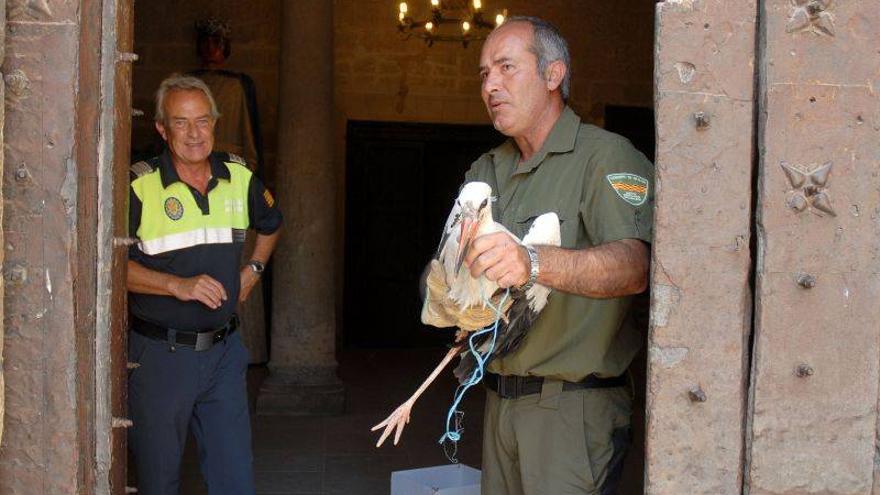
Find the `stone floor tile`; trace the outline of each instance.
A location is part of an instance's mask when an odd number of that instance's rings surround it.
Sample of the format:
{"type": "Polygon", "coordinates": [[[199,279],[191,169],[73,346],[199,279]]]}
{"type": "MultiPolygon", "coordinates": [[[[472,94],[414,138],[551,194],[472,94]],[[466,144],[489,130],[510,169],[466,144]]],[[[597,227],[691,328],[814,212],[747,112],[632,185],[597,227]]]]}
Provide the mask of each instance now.
{"type": "Polygon", "coordinates": [[[323,455],[319,453],[308,454],[304,454],[293,452],[288,449],[266,449],[259,447],[254,450],[254,468],[257,473],[268,472],[323,472],[324,460],[323,455]]]}
{"type": "Polygon", "coordinates": [[[318,472],[261,472],[256,475],[256,491],[267,495],[284,494],[312,494],[319,495],[323,493],[322,480],[322,473],[318,472]]]}

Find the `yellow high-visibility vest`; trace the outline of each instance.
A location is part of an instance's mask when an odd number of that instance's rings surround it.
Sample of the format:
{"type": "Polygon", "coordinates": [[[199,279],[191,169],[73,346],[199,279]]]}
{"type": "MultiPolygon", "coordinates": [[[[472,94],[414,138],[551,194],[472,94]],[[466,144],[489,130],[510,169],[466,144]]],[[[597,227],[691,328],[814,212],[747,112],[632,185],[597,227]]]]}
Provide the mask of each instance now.
{"type": "Polygon", "coordinates": [[[132,189],[142,204],[141,219],[136,235],[140,241],[138,245],[141,251],[149,256],[205,244],[230,243],[243,240],[244,231],[249,227],[248,192],[252,173],[248,168],[237,162],[224,161],[230,173],[230,179],[216,178],[217,184],[208,194],[209,207],[207,215],[203,213],[188,186],[180,180],[164,188],[158,166],[134,179],[131,184],[132,189]],[[241,232],[239,240],[236,236],[236,231],[241,232]]]}

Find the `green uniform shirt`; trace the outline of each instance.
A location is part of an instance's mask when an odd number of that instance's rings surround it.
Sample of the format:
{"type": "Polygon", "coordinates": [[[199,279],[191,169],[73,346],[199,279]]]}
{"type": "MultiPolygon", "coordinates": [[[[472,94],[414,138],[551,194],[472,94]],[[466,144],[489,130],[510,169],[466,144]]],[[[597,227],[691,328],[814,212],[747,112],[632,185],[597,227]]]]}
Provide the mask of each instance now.
{"type": "MultiPolygon", "coordinates": [[[[521,239],[537,216],[550,211],[555,211],[561,220],[562,248],[583,249],[623,239],[638,239],[651,243],[654,185],[652,164],[623,137],[582,122],[570,108],[566,107],[540,150],[529,160],[521,162],[519,150],[512,139],[480,157],[466,174],[466,182],[481,181],[489,184],[497,198],[493,205],[493,217],[521,239]]],[[[634,297],[595,299],[553,291],[548,303],[518,349],[503,358],[492,361],[488,370],[503,375],[533,375],[578,382],[593,372],[604,378],[624,373],[643,342],[643,334],[630,311],[634,297]]]]}

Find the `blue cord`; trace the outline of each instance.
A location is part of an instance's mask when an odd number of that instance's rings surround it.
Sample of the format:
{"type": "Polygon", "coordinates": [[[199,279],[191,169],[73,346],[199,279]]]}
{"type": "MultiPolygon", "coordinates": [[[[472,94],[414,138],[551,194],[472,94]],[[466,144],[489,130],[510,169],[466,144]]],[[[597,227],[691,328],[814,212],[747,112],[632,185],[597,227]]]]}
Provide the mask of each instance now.
{"type": "MultiPolygon", "coordinates": [[[[497,306],[492,305],[491,301],[485,300],[486,304],[496,312],[495,320],[492,325],[473,333],[468,340],[468,350],[475,358],[477,365],[469,378],[458,387],[454,395],[454,400],[447,415],[445,432],[438,442],[443,445],[447,439],[456,444],[460,439],[462,430],[459,424],[463,413],[457,410],[467,390],[477,384],[482,380],[486,363],[494,350],[498,334],[498,329],[502,315],[502,309],[510,293],[508,289],[497,306]],[[492,333],[489,347],[485,353],[480,354],[475,347],[474,342],[476,338],[490,332],[492,333]],[[455,418],[455,427],[451,426],[455,418]]],[[[451,462],[456,463],[455,455],[447,453],[447,457],[451,462]]]]}

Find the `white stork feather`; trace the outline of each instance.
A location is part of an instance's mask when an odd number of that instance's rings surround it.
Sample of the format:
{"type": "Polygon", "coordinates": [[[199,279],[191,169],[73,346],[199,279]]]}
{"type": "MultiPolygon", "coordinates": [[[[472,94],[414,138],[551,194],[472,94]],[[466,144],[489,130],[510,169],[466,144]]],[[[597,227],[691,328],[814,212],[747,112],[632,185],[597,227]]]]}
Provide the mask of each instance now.
{"type": "Polygon", "coordinates": [[[506,230],[502,225],[494,221],[492,215],[492,190],[488,184],[481,182],[471,182],[464,185],[454,204],[446,223],[437,258],[443,265],[446,276],[446,283],[449,288],[448,297],[462,310],[476,306],[485,307],[486,302],[498,289],[498,285],[484,277],[475,278],[471,276],[468,268],[462,262],[467,253],[471,241],[478,236],[506,230]]]}

